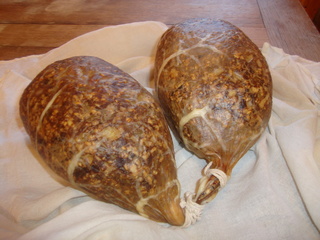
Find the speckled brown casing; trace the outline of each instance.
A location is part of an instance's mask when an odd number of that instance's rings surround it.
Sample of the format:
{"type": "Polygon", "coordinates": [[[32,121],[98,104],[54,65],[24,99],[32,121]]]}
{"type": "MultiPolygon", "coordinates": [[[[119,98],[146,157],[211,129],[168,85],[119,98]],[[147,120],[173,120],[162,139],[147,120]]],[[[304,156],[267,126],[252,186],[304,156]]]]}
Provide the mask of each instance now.
{"type": "Polygon", "coordinates": [[[81,56],[58,61],[50,65],[40,72],[25,90],[20,101],[20,114],[26,130],[30,137],[32,142],[48,166],[56,173],[72,183],[76,187],[84,190],[107,202],[112,203],[156,221],[167,222],[174,225],[181,225],[184,221],[184,216],[179,204],[180,187],[177,177],[171,137],[161,109],[150,94],[133,78],[116,67],[98,58],[81,56]]]}
{"type": "Polygon", "coordinates": [[[192,19],[173,26],[164,33],[158,45],[155,63],[155,79],[156,91],[160,102],[166,114],[187,148],[193,152],[199,157],[213,163],[211,168],[217,168],[230,175],[233,167],[238,161],[258,139],[266,127],[271,114],[272,98],[272,82],[266,61],[256,45],[239,29],[226,21],[207,19],[192,19]]]}

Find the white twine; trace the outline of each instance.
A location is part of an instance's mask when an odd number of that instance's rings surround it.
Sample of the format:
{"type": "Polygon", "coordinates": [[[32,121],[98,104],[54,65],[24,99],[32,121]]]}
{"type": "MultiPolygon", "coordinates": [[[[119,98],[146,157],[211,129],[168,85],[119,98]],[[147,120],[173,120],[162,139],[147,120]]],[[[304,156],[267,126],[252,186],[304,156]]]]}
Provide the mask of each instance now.
{"type": "Polygon", "coordinates": [[[197,204],[194,200],[194,196],[196,195],[190,192],[186,192],[184,197],[186,198],[181,200],[180,206],[184,209],[185,213],[185,222],[183,226],[182,227],[186,228],[193,224],[202,217],[201,216],[201,215],[204,208],[204,205],[197,204]]]}
{"type": "MultiPolygon", "coordinates": [[[[180,206],[184,209],[185,215],[185,222],[183,226],[181,226],[185,228],[195,223],[201,218],[202,212],[205,206],[206,205],[201,205],[195,202],[195,194],[190,192],[186,192],[184,196],[185,197],[181,199],[180,206]]],[[[228,178],[228,177],[222,170],[218,169],[210,169],[212,162],[211,162],[207,164],[207,165],[204,169],[204,174],[205,176],[200,180],[208,179],[212,175],[218,178],[218,179],[220,183],[220,188],[222,188],[226,185],[228,178]]]]}
{"type": "Polygon", "coordinates": [[[223,188],[226,184],[228,180],[228,176],[225,173],[225,172],[219,169],[210,169],[212,162],[211,162],[207,164],[207,165],[204,169],[204,175],[208,177],[210,177],[212,175],[219,179],[220,184],[220,188],[223,188]]]}

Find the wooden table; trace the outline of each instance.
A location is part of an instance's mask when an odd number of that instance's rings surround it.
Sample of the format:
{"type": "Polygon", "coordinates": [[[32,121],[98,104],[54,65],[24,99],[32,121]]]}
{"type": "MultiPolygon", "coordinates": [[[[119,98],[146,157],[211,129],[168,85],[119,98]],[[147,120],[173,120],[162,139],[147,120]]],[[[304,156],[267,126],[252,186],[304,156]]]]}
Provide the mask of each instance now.
{"type": "Polygon", "coordinates": [[[34,54],[41,54],[59,46],[71,39],[87,32],[107,26],[139,21],[154,20],[170,25],[192,17],[208,17],[225,19],[238,26],[260,47],[266,42],[281,48],[286,52],[293,55],[298,55],[314,61],[320,61],[320,34],[314,26],[298,0],[92,0],[88,1],[82,0],[0,0],[0,60],[7,60],[34,54]]]}

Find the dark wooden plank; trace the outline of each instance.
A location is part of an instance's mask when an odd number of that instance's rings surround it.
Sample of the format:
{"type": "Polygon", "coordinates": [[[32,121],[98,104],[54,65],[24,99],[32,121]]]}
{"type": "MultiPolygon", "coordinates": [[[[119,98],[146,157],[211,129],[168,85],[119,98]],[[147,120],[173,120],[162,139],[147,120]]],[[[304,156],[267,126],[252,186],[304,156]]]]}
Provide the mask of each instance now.
{"type": "Polygon", "coordinates": [[[320,60],[320,35],[316,28],[310,19],[300,3],[299,0],[281,0],[275,1],[257,0],[259,5],[263,20],[266,27],[271,44],[281,48],[287,53],[293,55],[298,55],[307,59],[319,62],[320,60]]]}
{"type": "Polygon", "coordinates": [[[0,46],[15,46],[28,47],[26,46],[35,47],[57,47],[74,38],[80,35],[105,27],[106,26],[100,25],[53,25],[31,24],[0,24],[0,46]]]}
{"type": "Polygon", "coordinates": [[[17,58],[25,57],[30,55],[34,55],[43,54],[55,48],[49,47],[30,47],[10,46],[0,46],[0,61],[3,60],[9,60],[17,58]]]}

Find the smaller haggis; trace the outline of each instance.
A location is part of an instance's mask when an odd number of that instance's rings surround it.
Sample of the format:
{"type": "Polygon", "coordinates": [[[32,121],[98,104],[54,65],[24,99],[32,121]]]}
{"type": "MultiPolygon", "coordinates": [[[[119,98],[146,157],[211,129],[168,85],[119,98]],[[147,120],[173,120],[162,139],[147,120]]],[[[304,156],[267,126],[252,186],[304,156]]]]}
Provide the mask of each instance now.
{"type": "Polygon", "coordinates": [[[239,160],[259,138],[264,131],[271,115],[272,97],[272,81],[266,61],[258,48],[240,29],[226,21],[210,19],[190,19],[186,21],[171,27],[164,33],[158,45],[155,63],[155,81],[156,91],[160,102],[171,124],[184,143],[187,149],[194,153],[200,158],[205,159],[208,164],[205,170],[205,176],[200,180],[195,200],[200,205],[211,201],[230,176],[233,168],[239,160]]]}

